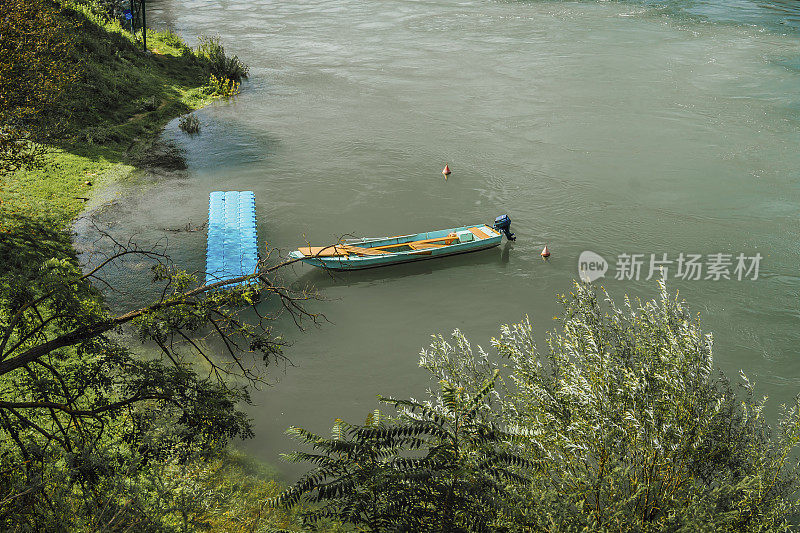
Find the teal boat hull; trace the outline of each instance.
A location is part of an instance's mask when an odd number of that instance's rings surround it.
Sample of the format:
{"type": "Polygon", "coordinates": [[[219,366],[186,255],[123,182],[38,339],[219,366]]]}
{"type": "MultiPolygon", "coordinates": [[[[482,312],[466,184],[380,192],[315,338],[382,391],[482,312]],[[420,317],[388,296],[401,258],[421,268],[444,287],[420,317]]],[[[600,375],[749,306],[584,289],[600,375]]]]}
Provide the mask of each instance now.
{"type": "Polygon", "coordinates": [[[378,255],[357,255],[326,257],[308,257],[298,250],[289,253],[289,259],[298,259],[312,266],[337,271],[359,270],[439,258],[484,250],[498,246],[501,242],[502,235],[489,226],[481,224],[388,238],[366,239],[359,241],[352,241],[348,243],[365,248],[372,248],[417,241],[441,238],[453,233],[467,231],[471,228],[478,228],[488,237],[465,242],[458,242],[448,245],[434,248],[419,250],[410,250],[378,255]]]}

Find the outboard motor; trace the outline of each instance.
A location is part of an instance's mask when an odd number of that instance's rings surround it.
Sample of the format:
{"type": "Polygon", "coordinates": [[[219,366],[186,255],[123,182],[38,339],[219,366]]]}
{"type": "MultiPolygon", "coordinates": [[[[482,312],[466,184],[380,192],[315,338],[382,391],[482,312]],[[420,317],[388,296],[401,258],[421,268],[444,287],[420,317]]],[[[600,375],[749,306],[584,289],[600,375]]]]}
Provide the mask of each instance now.
{"type": "Polygon", "coordinates": [[[499,231],[505,234],[505,235],[509,241],[514,241],[515,239],[514,233],[510,232],[510,227],[511,221],[510,217],[506,214],[500,216],[495,219],[494,228],[499,231]]]}

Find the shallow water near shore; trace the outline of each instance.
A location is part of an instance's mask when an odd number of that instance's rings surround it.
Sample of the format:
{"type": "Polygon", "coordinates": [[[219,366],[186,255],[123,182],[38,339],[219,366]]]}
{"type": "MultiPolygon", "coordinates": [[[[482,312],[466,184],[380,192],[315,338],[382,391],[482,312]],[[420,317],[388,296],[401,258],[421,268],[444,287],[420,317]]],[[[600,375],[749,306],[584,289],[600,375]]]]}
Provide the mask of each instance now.
{"type": "MultiPolygon", "coordinates": [[[[272,371],[275,384],[253,395],[256,438],[243,444],[253,455],[279,465],[290,478],[302,470],[278,461],[278,454],[294,447],[282,431],[295,424],[326,435],[335,417],[357,422],[376,406],[376,394],[423,397],[430,380],[417,366],[417,354],[433,334],[461,328],[475,344],[487,345],[501,324],[530,316],[540,340],[559,310],[555,295],[570,289],[582,251],[593,250],[610,264],[602,284],[620,304],[624,294],[655,298],[658,285],[648,277],[650,254],[762,254],[757,280],[676,280],[674,263],[668,272],[670,290],[679,290],[715,337],[716,362],[733,377],[742,368],[775,406],[800,392],[798,290],[800,190],[800,8],[793,2],[578,2],[317,0],[299,3],[240,0],[217,2],[152,0],[147,20],[189,36],[219,32],[228,52],[238,54],[252,69],[239,97],[199,111],[202,134],[189,138],[171,122],[163,136],[185,150],[187,172],[121,185],[119,202],[105,214],[115,233],[152,241],[167,236],[174,259],[190,269],[204,269],[206,233],[164,231],[206,221],[210,190],[253,190],[256,194],[259,242],[287,252],[307,240],[325,245],[343,235],[394,235],[490,221],[509,212],[518,241],[484,252],[402,266],[330,276],[302,265],[283,275],[286,282],[316,284],[327,300],[310,304],[332,322],[300,333],[288,322],[279,326],[294,344],[286,352],[295,366],[272,371]],[[640,280],[614,280],[618,254],[645,254],[640,280]],[[538,255],[546,242],[554,254],[546,263],[538,255]],[[446,162],[454,172],[446,182],[439,173],[446,162]]],[[[109,294],[113,305],[130,303],[109,294]]]]}

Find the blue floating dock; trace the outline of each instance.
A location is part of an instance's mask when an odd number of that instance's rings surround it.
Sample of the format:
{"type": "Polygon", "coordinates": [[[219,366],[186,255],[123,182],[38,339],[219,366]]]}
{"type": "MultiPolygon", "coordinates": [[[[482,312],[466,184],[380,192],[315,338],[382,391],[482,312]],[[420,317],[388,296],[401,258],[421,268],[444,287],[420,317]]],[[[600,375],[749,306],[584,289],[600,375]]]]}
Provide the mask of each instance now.
{"type": "Polygon", "coordinates": [[[253,191],[216,191],[210,193],[207,249],[206,284],[213,283],[254,273],[258,262],[255,208],[255,200],[253,191]]]}

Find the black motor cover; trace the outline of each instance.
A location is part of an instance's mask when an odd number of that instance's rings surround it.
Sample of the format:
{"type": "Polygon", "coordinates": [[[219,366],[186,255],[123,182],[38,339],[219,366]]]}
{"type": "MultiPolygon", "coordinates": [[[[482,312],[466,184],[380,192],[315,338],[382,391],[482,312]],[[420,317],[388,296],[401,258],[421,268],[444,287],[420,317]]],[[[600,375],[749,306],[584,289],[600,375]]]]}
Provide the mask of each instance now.
{"type": "Polygon", "coordinates": [[[508,240],[512,241],[516,240],[514,234],[510,231],[511,219],[507,214],[503,214],[495,219],[494,228],[499,231],[503,232],[506,236],[508,240]]]}

